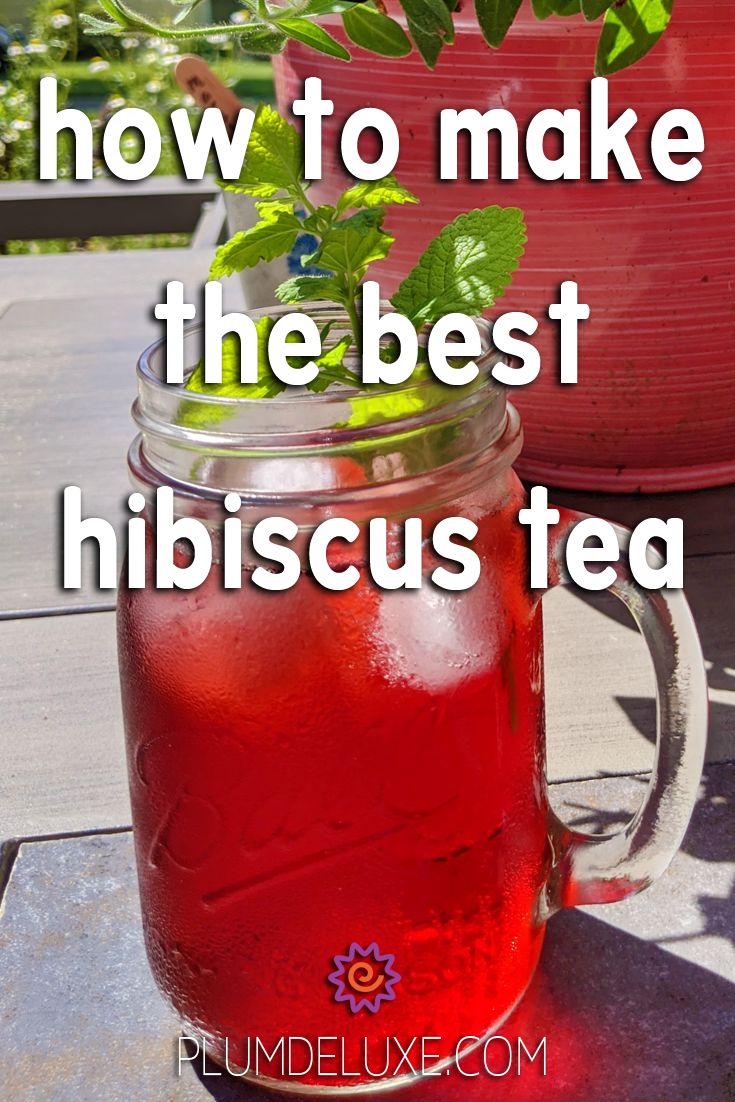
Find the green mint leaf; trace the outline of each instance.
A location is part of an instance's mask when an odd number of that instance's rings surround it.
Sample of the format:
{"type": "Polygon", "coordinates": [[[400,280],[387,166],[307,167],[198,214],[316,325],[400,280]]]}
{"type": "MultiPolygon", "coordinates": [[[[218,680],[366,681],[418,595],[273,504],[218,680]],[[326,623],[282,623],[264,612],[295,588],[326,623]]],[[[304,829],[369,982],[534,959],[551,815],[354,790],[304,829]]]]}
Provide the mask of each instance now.
{"type": "Polygon", "coordinates": [[[479,314],[500,296],[509,283],[522,255],[526,237],[522,212],[518,209],[494,206],[462,214],[442,230],[430,244],[414,268],[400,285],[391,302],[397,310],[417,324],[437,321],[441,317],[452,312],[479,314]]]}
{"type": "Polygon", "coordinates": [[[278,28],[290,38],[294,39],[322,53],[344,61],[350,61],[350,53],[320,25],[303,18],[279,18],[277,22],[278,28]]]}
{"type": "MultiPolygon", "coordinates": [[[[331,369],[342,367],[346,354],[352,346],[352,339],[346,336],[329,349],[325,350],[319,358],[314,362],[320,367],[331,369]]],[[[350,372],[349,376],[344,376],[349,379],[350,383],[354,383],[356,376],[350,372]]]]}
{"type": "Polygon", "coordinates": [[[648,53],[658,41],[668,25],[673,7],[673,0],[624,0],[620,4],[607,10],[599,40],[595,64],[595,75],[606,76],[625,68],[639,60],[648,53]]]}
{"type": "Polygon", "coordinates": [[[343,228],[353,228],[362,231],[373,228],[381,228],[385,215],[385,210],[381,207],[362,209],[347,217],[341,219],[334,225],[343,228]]]}
{"type": "Polygon", "coordinates": [[[340,198],[337,205],[337,211],[340,215],[346,210],[352,208],[366,208],[383,207],[389,205],[400,205],[419,202],[418,198],[397,182],[394,176],[390,175],[379,180],[360,182],[347,190],[340,198]]]}
{"type": "Polygon", "coordinates": [[[351,219],[338,224],[328,231],[323,240],[321,245],[310,261],[348,279],[362,279],[368,265],[387,256],[394,241],[393,237],[378,227],[369,223],[355,224],[351,219]]]}
{"type": "Polygon", "coordinates": [[[376,54],[389,57],[404,57],[412,51],[412,44],[400,24],[393,19],[364,4],[356,4],[343,12],[342,19],[345,32],[352,42],[376,54]]]}
{"type": "Polygon", "coordinates": [[[347,423],[349,427],[357,428],[405,419],[413,414],[424,413],[444,405],[448,398],[453,401],[471,393],[483,385],[484,380],[481,374],[472,382],[460,387],[450,386],[437,380],[426,363],[418,363],[407,385],[386,390],[381,384],[369,385],[358,395],[350,399],[351,415],[347,423]]]}
{"type": "Polygon", "coordinates": [[[237,233],[227,242],[218,248],[210,270],[210,279],[219,279],[255,266],[262,261],[269,261],[290,252],[301,229],[301,224],[293,213],[279,212],[271,218],[263,220],[247,230],[237,233]]]}
{"type": "Polygon", "coordinates": [[[242,171],[237,181],[225,182],[225,190],[263,198],[271,198],[283,192],[296,196],[301,193],[303,166],[303,146],[301,138],[294,126],[280,116],[275,109],[266,104],[261,104],[256,111],[242,171]]]}
{"type": "Polygon", "coordinates": [[[367,388],[365,393],[350,399],[351,415],[347,423],[349,427],[358,428],[376,424],[400,420],[412,414],[421,412],[432,407],[426,404],[425,396],[413,388],[402,390],[397,389],[392,393],[386,393],[385,389],[381,394],[371,394],[367,388]]]}
{"type": "Polygon", "coordinates": [[[343,367],[345,357],[352,345],[351,337],[343,337],[339,342],[323,352],[321,356],[314,361],[320,373],[309,385],[309,389],[315,393],[322,393],[333,383],[337,381],[353,388],[358,382],[357,377],[351,372],[343,367]]]}
{"type": "MultiPolygon", "coordinates": [[[[258,381],[254,383],[241,383],[241,341],[232,334],[225,336],[222,347],[222,382],[210,385],[204,381],[204,364],[201,360],[185,383],[186,390],[215,398],[250,399],[273,398],[287,388],[272,372],[268,356],[268,341],[276,320],[262,316],[255,323],[258,340],[258,381]]],[[[325,369],[324,380],[320,374],[309,387],[324,389],[337,379],[354,386],[355,376],[339,370],[351,343],[350,338],[344,338],[313,362],[325,369]]],[[[236,414],[237,406],[218,406],[182,401],[177,412],[177,423],[191,427],[205,427],[236,414]]],[[[289,358],[293,365],[299,367],[305,365],[310,357],[294,356],[289,358]]],[[[288,343],[301,342],[301,336],[296,333],[289,333],[286,338],[288,343]]]]}
{"type": "Polygon", "coordinates": [[[521,6],[521,0],[476,0],[475,8],[479,25],[484,38],[491,46],[496,48],[501,45],[521,6]]]}
{"type": "Polygon", "coordinates": [[[324,204],[318,207],[313,214],[308,215],[302,222],[303,229],[309,233],[321,235],[335,220],[337,212],[336,208],[330,205],[324,204]]]}
{"type": "Polygon", "coordinates": [[[276,288],[275,293],[279,301],[289,304],[293,304],[311,301],[325,301],[339,303],[344,303],[344,294],[338,283],[330,276],[314,276],[304,275],[294,277],[286,281],[276,288]]]}
{"type": "Polygon", "coordinates": [[[254,205],[256,210],[263,220],[268,221],[273,221],[282,213],[295,215],[295,200],[287,198],[279,198],[256,201],[254,205]]]}
{"type": "Polygon", "coordinates": [[[581,9],[584,16],[588,21],[593,21],[597,19],[612,6],[615,0],[581,0],[581,9]]]}
{"type": "Polygon", "coordinates": [[[451,14],[443,0],[400,0],[405,14],[409,31],[418,50],[427,66],[432,69],[435,67],[441,50],[445,44],[451,44],[454,40],[454,29],[451,14]]]}
{"type": "MultiPolygon", "coordinates": [[[[285,385],[271,372],[267,354],[268,340],[275,321],[264,316],[255,323],[258,336],[258,383],[247,384],[240,382],[241,366],[241,351],[239,339],[233,335],[225,336],[222,347],[222,382],[217,384],[207,384],[204,380],[204,364],[201,360],[186,382],[185,389],[196,393],[218,398],[247,399],[272,398],[285,389],[285,385]]],[[[179,406],[176,419],[178,424],[194,428],[205,428],[236,414],[237,406],[206,405],[202,403],[182,401],[179,406]]]]}
{"type": "Polygon", "coordinates": [[[332,319],[324,323],[324,324],[320,330],[320,341],[323,348],[324,344],[329,334],[336,323],[336,319],[332,319]]]}
{"type": "MultiPolygon", "coordinates": [[[[204,380],[204,364],[201,360],[186,382],[185,390],[216,398],[247,399],[273,398],[287,388],[272,372],[268,358],[268,342],[275,320],[264,316],[255,322],[258,338],[258,383],[244,383],[240,382],[241,366],[241,349],[239,339],[233,335],[225,336],[222,348],[222,382],[208,385],[204,380]]],[[[352,343],[351,338],[343,337],[338,343],[323,352],[314,362],[321,371],[308,388],[316,392],[324,391],[335,381],[354,387],[357,376],[342,367],[345,357],[352,343]]],[[[207,405],[183,401],[177,412],[177,423],[189,427],[207,427],[236,414],[236,406],[207,405]]],[[[289,358],[295,366],[304,366],[309,357],[295,356],[289,358]]],[[[296,343],[302,339],[297,333],[287,335],[287,342],[296,343]]]]}

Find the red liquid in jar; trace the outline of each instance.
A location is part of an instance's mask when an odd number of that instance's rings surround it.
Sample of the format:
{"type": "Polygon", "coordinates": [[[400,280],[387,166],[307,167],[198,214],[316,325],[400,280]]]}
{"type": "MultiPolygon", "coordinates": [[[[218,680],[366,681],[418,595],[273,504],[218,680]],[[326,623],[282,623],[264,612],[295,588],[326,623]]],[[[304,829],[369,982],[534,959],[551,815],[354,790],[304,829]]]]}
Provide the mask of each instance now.
{"type": "MultiPolygon", "coordinates": [[[[320,589],[306,575],[287,593],[262,592],[245,577],[241,591],[224,591],[216,572],[194,592],[121,589],[119,612],[121,675],[143,920],[148,953],[156,980],[183,1018],[211,1038],[221,1059],[226,1038],[230,1065],[248,1066],[248,1038],[260,1037],[271,1047],[280,1037],[343,1037],[350,1067],[363,1073],[361,1039],[440,1037],[428,1050],[448,1058],[463,1035],[481,1036],[506,1014],[524,991],[538,959],[543,930],[535,915],[549,865],[544,775],[541,615],[527,589],[526,536],[516,520],[522,490],[514,488],[501,508],[478,497],[452,505],[452,512],[477,520],[482,573],[474,589],[455,595],[426,583],[419,591],[380,591],[364,572],[357,587],[341,594],[320,589]],[[400,982],[375,1014],[338,1003],[327,975],[354,941],[393,954],[400,982]]],[[[357,1085],[361,1078],[336,1076],[321,1085],[357,1085]]],[[[319,1082],[312,1072],[298,1082],[319,1082]]]]}

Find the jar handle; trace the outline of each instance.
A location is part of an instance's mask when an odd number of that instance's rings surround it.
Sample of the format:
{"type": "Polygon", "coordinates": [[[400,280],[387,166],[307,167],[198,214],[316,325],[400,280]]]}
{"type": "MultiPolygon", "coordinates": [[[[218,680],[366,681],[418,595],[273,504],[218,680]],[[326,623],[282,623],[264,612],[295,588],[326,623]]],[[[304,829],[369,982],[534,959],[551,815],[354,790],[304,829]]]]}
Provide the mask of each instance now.
{"type": "MultiPolygon", "coordinates": [[[[586,904],[615,902],[646,888],[666,869],[681,844],[695,804],[704,761],[707,726],[707,684],[701,647],[689,606],[681,590],[644,590],[632,577],[628,556],[629,530],[613,524],[621,548],[620,559],[613,567],[616,577],[608,589],[628,608],[645,640],[654,666],[657,694],[657,737],[653,769],[644,802],[628,824],[612,835],[596,836],[570,829],[551,812],[550,836],[554,850],[553,867],[547,890],[547,916],[562,908],[586,904]]],[[[585,515],[565,509],[550,541],[550,584],[569,584],[564,551],[569,532],[585,515]]],[[[648,563],[659,566],[664,561],[651,548],[648,563]]]]}

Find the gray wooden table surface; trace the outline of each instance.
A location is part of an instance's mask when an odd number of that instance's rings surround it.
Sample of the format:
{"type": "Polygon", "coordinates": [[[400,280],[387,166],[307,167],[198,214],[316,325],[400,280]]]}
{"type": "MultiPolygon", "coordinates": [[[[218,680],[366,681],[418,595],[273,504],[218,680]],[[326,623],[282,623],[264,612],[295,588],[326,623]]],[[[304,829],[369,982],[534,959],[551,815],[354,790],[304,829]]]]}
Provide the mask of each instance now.
{"type": "MultiPolygon", "coordinates": [[[[0,975],[18,987],[0,1020],[13,1042],[13,1066],[5,1060],[0,1035],[0,1100],[64,1102],[124,1098],[129,1102],[206,1098],[207,1090],[196,1077],[174,1082],[165,1052],[175,1029],[150,985],[141,954],[127,830],[130,820],[122,747],[114,641],[114,593],[97,591],[88,578],[78,594],[60,589],[58,519],[60,491],[69,483],[82,486],[84,512],[121,521],[128,488],[125,467],[136,356],[158,331],[151,308],[168,279],[182,279],[192,295],[207,273],[209,249],[0,259],[0,437],[2,441],[0,579],[0,845],[0,892],[7,887],[0,913],[0,975]],[[99,996],[79,989],[63,1013],[45,949],[44,923],[70,916],[57,944],[65,944],[64,983],[78,985],[84,981],[84,932],[73,917],[82,897],[88,902],[96,889],[101,906],[122,898],[122,918],[113,936],[90,925],[88,967],[115,968],[106,955],[134,947],[130,972],[121,981],[141,1035],[149,1039],[147,1086],[116,1058],[96,1077],[53,1046],[52,1031],[71,1031],[80,1014],[104,1019],[99,996]],[[39,1080],[22,1070],[45,1043],[58,1059],[39,1080]],[[142,985],[142,1015],[151,1014],[150,1031],[137,1013],[137,985],[142,985]]],[[[721,1042],[723,1023],[735,1022],[733,995],[733,832],[728,853],[715,854],[716,841],[700,840],[690,857],[682,853],[647,911],[647,898],[560,919],[556,955],[575,968],[574,939],[581,929],[580,976],[568,982],[577,991],[596,954],[631,951],[620,984],[636,983],[637,967],[655,979],[674,970],[667,997],[675,1002],[680,981],[687,1009],[673,1018],[697,1038],[693,1054],[705,1068],[707,1053],[715,1054],[702,1092],[671,1093],[663,1079],[646,1094],[629,1087],[606,1096],[604,1076],[568,1087],[566,1102],[592,1102],[596,1099],[735,1098],[735,1075],[721,1042]],[[705,1000],[701,986],[726,1008],[691,1026],[705,1000]],[[714,927],[698,907],[698,899],[713,899],[714,927]],[[689,980],[670,957],[692,969],[689,980]]],[[[638,634],[608,598],[582,599],[569,590],[545,598],[549,778],[566,813],[590,816],[634,804],[653,753],[653,678],[638,634]]],[[[702,812],[731,823],[735,785],[728,762],[735,760],[735,488],[637,499],[557,492],[555,501],[630,523],[646,515],[685,517],[686,587],[700,629],[710,680],[712,715],[702,812]]],[[[630,1060],[648,1075],[653,1057],[631,1051],[630,1060]]],[[[240,298],[234,283],[228,292],[232,307],[240,298]]],[[[604,1027],[612,1029],[610,1008],[604,1009],[604,1027]]],[[[86,1048],[104,1041],[85,1035],[86,1048]]]]}

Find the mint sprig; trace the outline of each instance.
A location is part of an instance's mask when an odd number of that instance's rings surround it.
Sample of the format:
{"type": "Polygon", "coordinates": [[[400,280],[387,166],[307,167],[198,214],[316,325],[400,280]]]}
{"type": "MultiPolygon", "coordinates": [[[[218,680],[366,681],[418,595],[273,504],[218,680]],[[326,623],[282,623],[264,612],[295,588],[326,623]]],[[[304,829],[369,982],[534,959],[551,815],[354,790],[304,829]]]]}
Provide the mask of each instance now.
{"type": "MultiPolygon", "coordinates": [[[[344,362],[351,351],[361,352],[361,290],[372,264],[388,257],[395,238],[383,226],[387,206],[418,203],[417,198],[391,175],[377,181],[357,182],[347,188],[334,204],[313,205],[309,197],[310,184],[303,176],[303,144],[296,129],[271,108],[263,106],[257,111],[240,179],[221,185],[230,190],[255,197],[259,221],[247,230],[236,234],[218,249],[209,275],[215,280],[291,252],[302,229],[316,238],[316,249],[301,262],[321,270],[292,277],[277,287],[276,296],[283,304],[296,305],[311,301],[339,304],[348,316],[350,330],[329,343],[331,324],[322,330],[322,354],[316,362],[321,372],[308,388],[318,392],[338,383],[360,391],[360,376],[344,362]]],[[[526,238],[522,213],[518,209],[493,206],[459,215],[432,241],[391,299],[392,306],[411,320],[418,330],[452,311],[474,316],[493,304],[508,286],[522,254],[526,238]]],[[[447,391],[431,377],[424,362],[415,371],[411,386],[387,395],[382,387],[363,386],[360,394],[351,396],[355,426],[366,423],[366,419],[392,420],[445,399],[447,391]]],[[[222,384],[205,384],[201,364],[187,381],[187,389],[216,396],[251,398],[272,397],[284,388],[273,376],[267,360],[268,319],[260,319],[259,326],[259,383],[240,384],[239,342],[225,340],[222,384]]]]}

